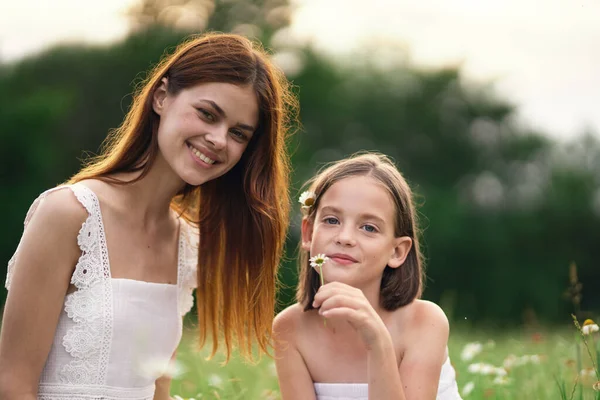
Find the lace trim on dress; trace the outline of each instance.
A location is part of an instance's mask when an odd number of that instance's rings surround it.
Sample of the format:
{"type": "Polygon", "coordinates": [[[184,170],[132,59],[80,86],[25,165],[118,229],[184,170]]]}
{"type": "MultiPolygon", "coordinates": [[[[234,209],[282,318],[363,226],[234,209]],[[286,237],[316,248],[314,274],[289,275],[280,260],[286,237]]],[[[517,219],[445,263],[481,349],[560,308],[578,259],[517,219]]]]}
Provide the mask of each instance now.
{"type": "Polygon", "coordinates": [[[181,219],[181,228],[184,232],[180,239],[179,246],[178,278],[179,292],[179,307],[180,315],[183,316],[189,312],[193,306],[194,299],[193,292],[197,285],[197,273],[198,255],[199,237],[197,229],[190,225],[185,221],[181,219]]]}
{"type": "Polygon", "coordinates": [[[110,270],[105,235],[98,198],[89,188],[80,184],[70,186],[78,200],[88,212],[88,217],[81,227],[77,239],[78,244],[82,252],[70,282],[79,290],[68,295],[65,304],[65,312],[76,323],[64,336],[62,343],[66,351],[74,358],[63,367],[59,374],[61,383],[79,385],[101,385],[105,384],[112,336],[112,290],[110,284],[110,270]]]}
{"type": "MultiPolygon", "coordinates": [[[[98,198],[90,189],[81,184],[59,186],[44,192],[33,202],[25,218],[24,226],[25,230],[41,201],[51,192],[66,188],[71,189],[77,199],[89,213],[78,234],[77,241],[82,252],[70,282],[79,290],[66,296],[65,312],[76,323],[65,335],[62,342],[65,349],[73,358],[59,373],[61,382],[68,384],[82,384],[103,385],[106,380],[108,360],[111,344],[113,324],[112,311],[112,290],[110,284],[110,271],[106,241],[98,198]]],[[[15,264],[20,248],[21,243],[9,261],[5,287],[10,289],[15,264]]],[[[78,397],[68,397],[73,400],[78,397]]]]}

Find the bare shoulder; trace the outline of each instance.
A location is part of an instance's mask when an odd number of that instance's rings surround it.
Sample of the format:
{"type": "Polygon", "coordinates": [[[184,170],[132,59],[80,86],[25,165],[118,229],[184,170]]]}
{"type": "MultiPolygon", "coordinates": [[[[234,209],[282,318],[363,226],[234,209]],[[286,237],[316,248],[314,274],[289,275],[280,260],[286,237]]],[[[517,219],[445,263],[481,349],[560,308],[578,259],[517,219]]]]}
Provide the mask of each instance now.
{"type": "Polygon", "coordinates": [[[280,338],[291,338],[294,334],[298,332],[299,328],[302,324],[305,317],[303,309],[300,304],[296,303],[281,311],[275,318],[273,324],[273,331],[276,336],[280,338]]]}
{"type": "Polygon", "coordinates": [[[449,323],[447,317],[442,309],[436,304],[432,302],[424,300],[417,299],[407,306],[405,317],[405,326],[410,327],[411,336],[421,337],[428,336],[433,333],[437,336],[448,338],[449,332],[449,323]]]}
{"type": "Polygon", "coordinates": [[[44,196],[35,210],[34,215],[32,215],[32,223],[37,220],[37,224],[43,223],[51,225],[55,231],[66,232],[75,229],[78,231],[82,224],[87,218],[88,214],[85,208],[68,188],[65,188],[60,190],[56,190],[44,196]]]}

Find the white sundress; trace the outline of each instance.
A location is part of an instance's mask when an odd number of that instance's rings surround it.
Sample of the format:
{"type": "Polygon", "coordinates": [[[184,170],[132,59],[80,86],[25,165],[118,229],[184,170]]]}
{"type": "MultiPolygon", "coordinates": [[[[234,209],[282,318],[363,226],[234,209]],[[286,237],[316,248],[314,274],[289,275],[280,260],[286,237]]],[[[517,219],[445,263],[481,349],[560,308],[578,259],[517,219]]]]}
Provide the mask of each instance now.
{"type": "MultiPolygon", "coordinates": [[[[178,276],[176,284],[164,284],[125,279],[115,279],[111,277],[107,245],[99,201],[94,192],[83,184],[77,183],[48,190],[38,197],[31,206],[25,221],[25,230],[39,204],[46,195],[56,190],[71,190],[77,199],[87,211],[88,215],[79,232],[77,239],[81,254],[70,281],[78,290],[65,296],[64,306],[60,316],[52,345],[40,378],[38,393],[38,400],[153,400],[156,380],[162,375],[179,343],[182,333],[182,318],[193,306],[193,290],[196,286],[198,232],[182,220],[180,229],[178,255],[178,276]]],[[[11,279],[20,245],[8,265],[6,288],[10,289],[11,279]]]]}
{"type": "MultiPolygon", "coordinates": [[[[368,384],[364,383],[314,383],[315,392],[317,400],[368,400],[368,384]]],[[[461,400],[456,381],[455,371],[450,362],[450,358],[448,357],[442,367],[436,400],[461,400]]]]}

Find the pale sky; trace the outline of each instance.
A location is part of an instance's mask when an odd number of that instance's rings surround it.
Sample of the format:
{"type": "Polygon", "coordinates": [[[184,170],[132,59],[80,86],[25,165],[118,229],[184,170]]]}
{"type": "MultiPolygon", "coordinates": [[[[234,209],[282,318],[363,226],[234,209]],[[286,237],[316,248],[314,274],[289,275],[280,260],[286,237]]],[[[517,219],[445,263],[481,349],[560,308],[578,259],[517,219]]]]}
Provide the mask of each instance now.
{"type": "MultiPolygon", "coordinates": [[[[519,118],[523,123],[541,130],[560,140],[571,140],[586,127],[592,127],[600,137],[600,0],[367,0],[296,0],[297,7],[291,30],[294,35],[304,40],[309,40],[322,51],[343,56],[360,47],[394,43],[406,49],[413,64],[433,68],[449,65],[460,65],[466,79],[482,82],[494,80],[498,94],[519,106],[519,118]]],[[[128,27],[124,12],[135,0],[107,0],[97,1],[75,0],[0,0],[0,60],[14,60],[60,41],[104,43],[119,39],[127,33],[128,27]]]]}

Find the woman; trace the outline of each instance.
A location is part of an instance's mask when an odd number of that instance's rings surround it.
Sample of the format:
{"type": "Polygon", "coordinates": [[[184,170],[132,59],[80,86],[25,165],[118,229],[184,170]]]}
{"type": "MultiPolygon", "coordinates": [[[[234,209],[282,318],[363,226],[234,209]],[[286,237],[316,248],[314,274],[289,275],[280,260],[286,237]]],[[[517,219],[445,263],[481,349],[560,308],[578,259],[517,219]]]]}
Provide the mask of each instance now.
{"type": "Polygon", "coordinates": [[[264,352],[269,344],[274,305],[276,273],[285,238],[289,207],[287,190],[289,166],[285,145],[290,113],[297,106],[285,80],[263,52],[246,39],[237,35],[209,34],[186,42],[156,67],[135,99],[121,127],[109,136],[103,153],[63,185],[45,192],[34,202],[26,218],[23,237],[9,265],[7,283],[8,293],[0,338],[0,399],[9,400],[84,398],[105,399],[169,399],[169,379],[144,367],[150,364],[167,365],[181,338],[181,317],[192,307],[192,289],[197,285],[196,293],[201,344],[211,337],[213,355],[218,347],[218,335],[223,335],[228,356],[234,341],[243,355],[249,356],[254,340],[264,352]]]}

